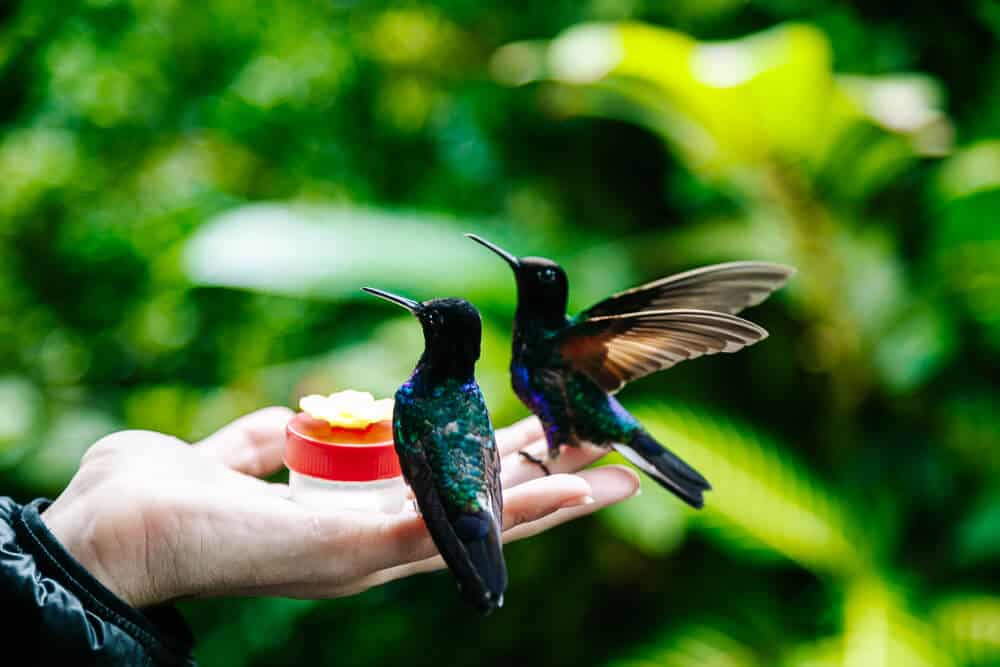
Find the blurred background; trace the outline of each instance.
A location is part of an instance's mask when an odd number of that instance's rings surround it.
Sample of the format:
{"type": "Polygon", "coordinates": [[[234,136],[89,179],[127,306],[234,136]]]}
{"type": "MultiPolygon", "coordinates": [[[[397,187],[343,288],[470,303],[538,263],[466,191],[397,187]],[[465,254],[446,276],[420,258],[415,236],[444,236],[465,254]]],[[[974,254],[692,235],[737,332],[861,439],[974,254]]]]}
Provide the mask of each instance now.
{"type": "Polygon", "coordinates": [[[37,0],[0,7],[0,490],[21,499],[57,495],[94,439],[120,428],[157,429],[192,441],[253,408],[350,387],[388,396],[406,376],[422,346],[418,329],[405,313],[357,292],[366,283],[418,297],[469,297],[484,311],[485,339],[479,377],[498,425],[525,415],[506,378],[514,288],[507,266],[460,234],[475,231],[518,253],[550,256],[568,267],[574,309],[636,283],[717,260],[760,259],[794,264],[800,272],[788,287],[746,315],[772,332],[769,341],[740,353],[697,360],[633,384],[620,395],[657,437],[701,470],[716,486],[699,514],[646,481],[642,497],[508,549],[511,588],[503,611],[483,621],[460,604],[447,574],[421,576],[341,601],[220,600],[185,603],[203,665],[523,664],[708,667],[953,666],[1000,664],[1000,361],[1000,5],[990,0],[918,4],[821,0],[557,0],[541,3],[419,3],[37,0]]]}

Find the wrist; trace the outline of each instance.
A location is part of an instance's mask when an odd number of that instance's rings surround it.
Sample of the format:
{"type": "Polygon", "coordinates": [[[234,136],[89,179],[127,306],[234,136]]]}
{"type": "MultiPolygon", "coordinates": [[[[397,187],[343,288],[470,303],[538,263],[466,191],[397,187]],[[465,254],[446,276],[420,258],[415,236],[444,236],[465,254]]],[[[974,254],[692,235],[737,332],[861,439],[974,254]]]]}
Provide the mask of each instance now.
{"type": "Polygon", "coordinates": [[[131,606],[138,608],[158,603],[165,599],[154,594],[150,578],[146,570],[145,558],[134,558],[133,555],[145,549],[145,543],[138,552],[135,543],[129,545],[113,524],[113,518],[101,515],[101,504],[95,502],[91,494],[74,494],[71,487],[40,515],[44,524],[66,550],[96,580],[116,596],[131,606]]]}

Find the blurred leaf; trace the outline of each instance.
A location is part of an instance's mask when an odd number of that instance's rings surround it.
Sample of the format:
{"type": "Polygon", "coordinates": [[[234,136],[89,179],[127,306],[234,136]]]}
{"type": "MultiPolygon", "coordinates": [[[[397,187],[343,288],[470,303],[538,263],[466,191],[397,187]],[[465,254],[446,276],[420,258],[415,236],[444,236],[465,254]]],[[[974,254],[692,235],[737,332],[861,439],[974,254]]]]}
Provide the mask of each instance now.
{"type": "MultiPolygon", "coordinates": [[[[663,242],[650,247],[660,252],[667,248],[688,263],[706,263],[751,258],[795,265],[799,261],[792,235],[779,217],[764,211],[755,212],[743,218],[737,219],[725,218],[705,220],[696,225],[685,226],[665,236],[663,242]]],[[[797,285],[794,279],[788,286],[788,290],[797,290],[797,285]]]]}
{"type": "Polygon", "coordinates": [[[211,632],[199,638],[195,653],[201,665],[222,664],[238,667],[253,664],[260,653],[280,647],[293,637],[296,623],[320,602],[313,600],[301,600],[256,598],[251,600],[227,601],[223,603],[228,607],[227,622],[214,625],[211,632]]]}
{"type": "Polygon", "coordinates": [[[970,508],[959,525],[956,554],[962,563],[976,563],[995,559],[1000,556],[1000,494],[993,494],[976,507],[970,508]]]}
{"type": "Polygon", "coordinates": [[[941,204],[940,223],[936,228],[936,267],[945,282],[962,300],[974,318],[986,327],[989,338],[995,346],[1000,346],[1000,272],[996,271],[1000,263],[1000,225],[996,224],[1000,217],[1000,188],[986,188],[984,183],[972,185],[970,194],[947,200],[941,204]]]}
{"type": "MultiPolygon", "coordinates": [[[[844,302],[861,334],[873,342],[883,335],[887,327],[906,302],[908,296],[902,266],[898,258],[893,238],[882,228],[868,228],[857,234],[842,233],[835,241],[837,267],[842,271],[840,286],[844,291],[844,302]]],[[[839,332],[844,335],[857,335],[853,332],[839,332]]]]}
{"type": "Polygon", "coordinates": [[[672,126],[671,136],[695,166],[710,172],[744,162],[756,162],[773,153],[799,157],[817,142],[815,134],[832,86],[829,70],[829,47],[821,33],[808,26],[786,26],[731,42],[699,43],[682,33],[637,23],[575,27],[553,42],[550,55],[554,77],[574,83],[593,83],[611,76],[646,82],[658,89],[664,103],[692,121],[699,129],[672,126]]]}
{"type": "Polygon", "coordinates": [[[918,667],[949,667],[957,664],[946,649],[951,647],[943,642],[934,628],[907,610],[899,596],[888,589],[885,583],[877,579],[862,576],[848,585],[844,608],[844,636],[799,647],[789,652],[782,664],[786,667],[895,667],[899,665],[918,667]]]}
{"type": "Polygon", "coordinates": [[[121,425],[109,415],[95,408],[75,405],[52,406],[48,427],[40,437],[38,446],[33,447],[28,455],[18,463],[15,473],[23,483],[31,485],[41,494],[54,498],[66,486],[78,467],[83,453],[100,438],[120,429],[121,425]]]}
{"type": "Polygon", "coordinates": [[[890,327],[878,339],[874,360],[885,383],[893,390],[899,392],[910,391],[921,385],[949,361],[956,351],[956,335],[953,324],[940,304],[929,305],[925,304],[912,311],[890,327]]]}
{"type": "Polygon", "coordinates": [[[0,190],[0,210],[5,218],[12,218],[15,214],[26,210],[49,190],[63,185],[72,179],[79,162],[77,139],[72,133],[60,129],[39,127],[21,129],[7,133],[0,144],[0,182],[4,182],[4,188],[0,190]]]}
{"type": "Polygon", "coordinates": [[[854,100],[871,120],[888,131],[909,137],[911,152],[920,155],[945,155],[952,149],[953,131],[942,109],[944,105],[944,93],[939,83],[927,75],[905,75],[875,77],[843,76],[837,78],[843,91],[854,100]]]}
{"type": "MultiPolygon", "coordinates": [[[[183,255],[185,273],[196,284],[241,288],[290,296],[356,300],[369,299],[359,291],[366,284],[398,291],[421,300],[439,296],[461,296],[479,304],[507,306],[515,290],[514,278],[506,264],[462,235],[467,231],[479,230],[481,223],[460,224],[458,220],[427,215],[395,213],[362,208],[271,204],[254,204],[228,212],[206,224],[186,242],[183,255]]],[[[574,254],[563,260],[569,272],[579,277],[573,288],[574,302],[589,303],[612,290],[626,287],[631,273],[620,244],[607,243],[602,246],[577,246],[574,254]],[[600,273],[586,270],[596,262],[602,266],[600,273]]],[[[484,234],[524,256],[539,244],[537,238],[525,243],[509,238],[513,232],[492,229],[484,234]]]]}
{"type": "Polygon", "coordinates": [[[622,539],[635,546],[644,553],[655,556],[664,554],[673,550],[683,538],[687,521],[686,510],[674,500],[674,496],[658,485],[650,483],[643,485],[642,494],[627,501],[610,507],[600,513],[600,518],[622,539]]]}
{"type": "Polygon", "coordinates": [[[981,474],[992,476],[1000,474],[1000,422],[996,418],[996,394],[991,391],[975,391],[970,388],[942,402],[938,410],[943,427],[943,444],[960,453],[969,468],[981,474]]]}
{"type": "Polygon", "coordinates": [[[400,291],[419,299],[458,293],[496,300],[507,299],[511,285],[510,269],[461,235],[475,227],[462,227],[456,221],[419,215],[408,215],[342,207],[292,206],[257,204],[226,213],[204,226],[188,241],[184,251],[184,266],[189,277],[198,284],[243,288],[297,296],[336,298],[361,298],[360,287],[369,284],[400,291]]]}
{"type": "Polygon", "coordinates": [[[191,438],[192,422],[203,398],[201,390],[175,385],[157,385],[140,388],[130,393],[124,404],[125,423],[128,428],[138,428],[158,431],[184,439],[191,438]]]}
{"type": "Polygon", "coordinates": [[[942,164],[938,172],[938,189],[943,200],[958,199],[980,192],[1000,188],[1000,140],[978,142],[964,148],[942,164]]]}
{"type": "Polygon", "coordinates": [[[712,535],[717,535],[727,543],[742,548],[748,543],[774,551],[811,569],[846,576],[865,569],[869,555],[862,545],[868,542],[855,532],[851,514],[838,498],[825,489],[802,468],[792,462],[786,453],[774,443],[724,419],[655,403],[648,403],[634,412],[655,437],[704,474],[715,488],[707,497],[705,509],[694,518],[712,535]]]}
{"type": "Polygon", "coordinates": [[[844,667],[844,654],[842,642],[838,639],[828,639],[813,643],[796,647],[788,652],[781,663],[782,667],[844,667]]]}
{"type": "MultiPolygon", "coordinates": [[[[493,68],[502,82],[518,85],[547,75],[567,84],[600,86],[615,92],[636,107],[631,118],[666,136],[695,170],[709,176],[724,176],[736,183],[760,185],[760,177],[746,169],[768,163],[820,166],[828,157],[840,154],[841,139],[859,124],[881,128],[887,136],[907,137],[904,142],[876,141],[856,145],[849,169],[842,169],[838,185],[853,190],[855,196],[875,189],[916,155],[942,155],[951,149],[953,129],[942,109],[941,87],[929,77],[918,75],[891,77],[833,77],[831,47],[825,35],[812,25],[790,23],[730,41],[700,42],[681,32],[637,22],[613,24],[588,24],[572,27],[549,44],[547,70],[539,65],[536,43],[514,43],[497,54],[493,68]]],[[[570,112],[626,117],[626,113],[597,97],[570,112]]]]}
{"type": "Polygon", "coordinates": [[[42,404],[42,397],[34,385],[25,378],[11,375],[0,377],[0,467],[5,467],[16,461],[24,452],[24,446],[34,430],[38,428],[37,422],[40,415],[42,404]]]}
{"type": "Polygon", "coordinates": [[[903,664],[909,667],[946,667],[957,664],[935,643],[935,637],[931,628],[908,612],[896,595],[889,591],[882,582],[871,579],[861,579],[849,586],[844,609],[844,667],[895,667],[903,664]]]}
{"type": "Polygon", "coordinates": [[[1000,598],[986,595],[969,595],[954,597],[939,604],[932,613],[932,621],[957,657],[971,664],[996,664],[1000,659],[1000,598]]]}
{"type": "Polygon", "coordinates": [[[440,66],[450,64],[448,58],[454,58],[460,41],[461,33],[431,7],[416,9],[394,9],[378,14],[371,25],[368,39],[370,52],[377,58],[393,65],[435,64],[440,66]]]}
{"type": "Polygon", "coordinates": [[[671,634],[653,644],[634,651],[632,656],[615,660],[608,663],[610,667],[752,667],[760,664],[751,650],[717,629],[706,625],[692,625],[671,634]]]}

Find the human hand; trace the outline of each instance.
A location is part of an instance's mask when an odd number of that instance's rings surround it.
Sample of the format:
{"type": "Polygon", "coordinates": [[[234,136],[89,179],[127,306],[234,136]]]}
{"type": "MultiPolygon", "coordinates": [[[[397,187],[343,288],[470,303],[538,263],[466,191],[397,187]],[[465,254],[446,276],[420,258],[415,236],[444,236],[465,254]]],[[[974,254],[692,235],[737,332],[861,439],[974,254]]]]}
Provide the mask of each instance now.
{"type": "MultiPolygon", "coordinates": [[[[349,596],[395,579],[444,567],[420,516],[411,510],[398,514],[309,509],[290,501],[288,486],[259,480],[282,466],[285,426],[292,413],[285,408],[268,408],[243,417],[193,447],[173,437],[149,431],[123,431],[105,437],[88,450],[68,487],[42,515],[43,521],[72,555],[106,587],[133,606],[142,607],[186,596],[255,595],[319,598],[349,596]]],[[[576,473],[606,452],[595,448],[568,448],[549,466],[554,474],[547,476],[516,453],[524,448],[542,454],[546,448],[537,419],[529,418],[496,433],[502,456],[505,542],[527,537],[633,496],[639,488],[638,476],[623,466],[607,466],[576,473]]]]}

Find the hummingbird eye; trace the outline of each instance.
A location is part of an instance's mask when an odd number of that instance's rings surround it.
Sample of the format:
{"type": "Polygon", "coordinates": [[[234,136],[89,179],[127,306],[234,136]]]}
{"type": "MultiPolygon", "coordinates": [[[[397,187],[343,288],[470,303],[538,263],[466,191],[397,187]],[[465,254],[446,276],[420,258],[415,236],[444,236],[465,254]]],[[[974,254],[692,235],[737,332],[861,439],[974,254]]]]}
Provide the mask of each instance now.
{"type": "Polygon", "coordinates": [[[547,267],[540,270],[539,277],[543,283],[550,283],[555,281],[556,277],[556,273],[554,269],[550,267],[547,267]]]}

